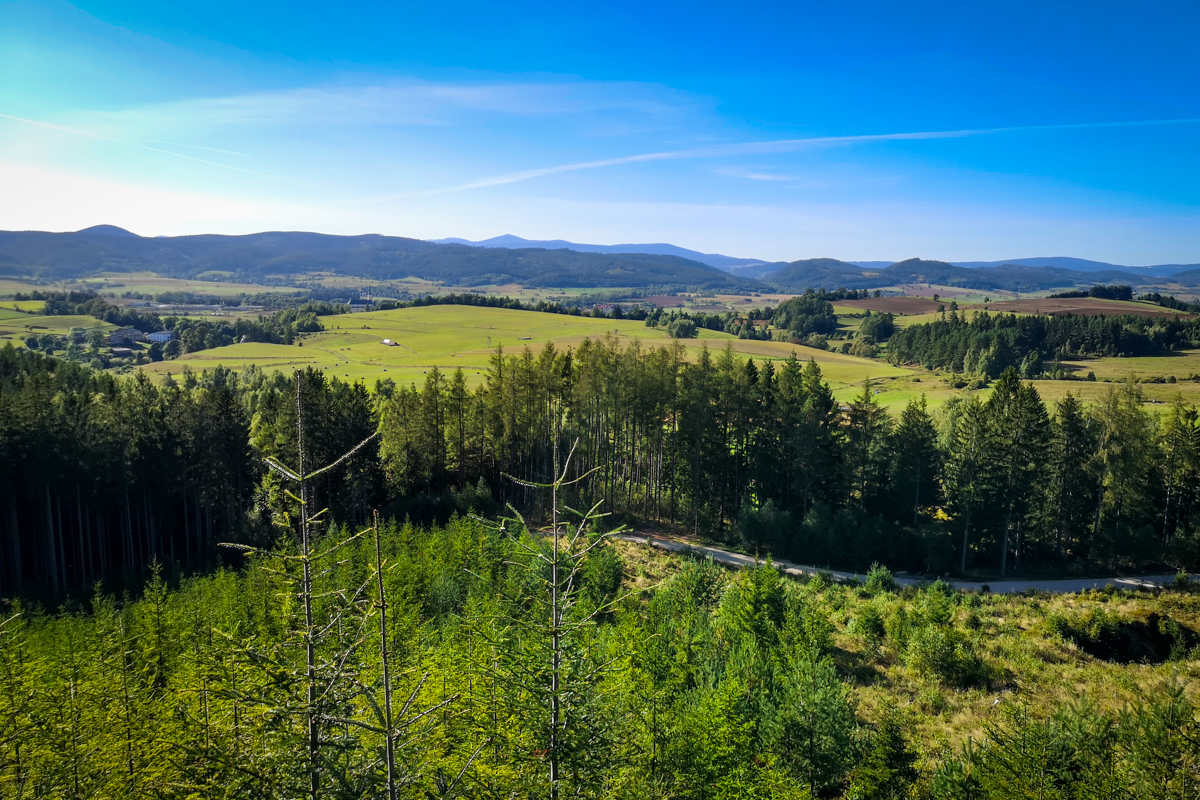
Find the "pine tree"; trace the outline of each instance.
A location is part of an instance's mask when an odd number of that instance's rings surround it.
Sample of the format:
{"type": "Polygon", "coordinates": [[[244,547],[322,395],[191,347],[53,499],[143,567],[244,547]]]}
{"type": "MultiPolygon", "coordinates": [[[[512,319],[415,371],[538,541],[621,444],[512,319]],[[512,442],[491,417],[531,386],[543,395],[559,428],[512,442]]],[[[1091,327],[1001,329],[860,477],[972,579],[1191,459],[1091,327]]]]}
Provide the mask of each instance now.
{"type": "Polygon", "coordinates": [[[887,492],[889,488],[886,483],[888,434],[891,426],[891,421],[886,412],[874,399],[869,379],[864,381],[862,393],[851,403],[846,414],[846,454],[850,475],[851,500],[861,509],[875,511],[876,500],[887,492]]]}
{"type": "Polygon", "coordinates": [[[1182,396],[1177,395],[1172,401],[1168,411],[1160,419],[1158,446],[1160,452],[1159,469],[1162,475],[1163,489],[1161,538],[1165,543],[1175,536],[1180,528],[1186,528],[1192,517],[1196,502],[1196,487],[1200,477],[1200,418],[1195,407],[1184,404],[1182,396]]]}
{"type": "Polygon", "coordinates": [[[567,511],[578,519],[573,523],[561,519],[560,492],[586,478],[588,473],[568,480],[577,441],[561,463],[555,456],[553,479],[550,483],[524,482],[528,488],[550,492],[550,526],[546,542],[520,535],[531,530],[520,514],[502,523],[500,530],[507,533],[510,524],[516,528],[512,544],[527,557],[525,562],[514,565],[526,572],[520,595],[507,597],[492,636],[492,643],[508,652],[494,665],[495,678],[509,687],[510,701],[518,706],[518,714],[533,722],[527,738],[509,736],[509,744],[523,761],[535,752],[546,765],[545,795],[552,800],[565,796],[577,796],[598,783],[612,735],[599,695],[601,678],[611,666],[600,658],[592,638],[598,615],[616,602],[590,608],[581,603],[581,576],[589,558],[613,533],[603,534],[597,530],[599,502],[586,512],[567,511]],[[539,616],[528,618],[530,604],[539,616]]]}
{"type": "Polygon", "coordinates": [[[897,512],[903,508],[911,507],[913,528],[918,525],[920,508],[936,504],[941,460],[937,444],[937,434],[932,418],[928,413],[925,396],[909,402],[892,434],[890,464],[891,468],[890,483],[895,499],[897,512]]]}
{"type": "Polygon", "coordinates": [[[965,573],[967,568],[972,516],[980,507],[990,492],[994,481],[993,464],[995,445],[993,430],[984,407],[976,396],[971,396],[958,407],[958,414],[952,424],[950,448],[945,469],[945,492],[950,505],[960,520],[963,530],[960,572],[965,573]]]}
{"type": "MultiPolygon", "coordinates": [[[[1001,545],[1000,572],[1006,578],[1011,535],[1014,525],[1022,526],[1030,505],[1031,496],[1044,467],[1049,437],[1049,419],[1036,389],[1030,384],[1022,383],[1016,370],[1010,367],[1004,371],[986,405],[989,421],[994,431],[995,463],[999,504],[1004,513],[1004,526],[1001,545]]],[[[1018,539],[1017,548],[1018,566],[1020,549],[1018,539]]]]}
{"type": "Polygon", "coordinates": [[[1057,403],[1051,430],[1051,440],[1048,454],[1044,498],[1041,523],[1048,536],[1052,537],[1054,550],[1062,558],[1086,556],[1086,537],[1095,507],[1095,482],[1089,468],[1093,457],[1095,443],[1092,431],[1082,405],[1074,395],[1069,393],[1057,403]]]}

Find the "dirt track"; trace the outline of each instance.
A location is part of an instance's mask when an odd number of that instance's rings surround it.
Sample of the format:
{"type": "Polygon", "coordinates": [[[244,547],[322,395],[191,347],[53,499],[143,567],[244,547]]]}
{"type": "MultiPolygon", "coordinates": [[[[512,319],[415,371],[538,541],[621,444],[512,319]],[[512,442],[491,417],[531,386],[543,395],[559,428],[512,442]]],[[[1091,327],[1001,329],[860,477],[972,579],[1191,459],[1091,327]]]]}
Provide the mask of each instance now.
{"type": "MultiPolygon", "coordinates": [[[[981,591],[985,585],[990,592],[1000,594],[1016,593],[1033,590],[1064,594],[1104,588],[1110,585],[1116,588],[1135,589],[1152,589],[1172,585],[1175,579],[1175,575],[1146,575],[1142,576],[1096,578],[1077,578],[1058,580],[1016,580],[994,581],[989,583],[947,580],[951,586],[966,591],[981,591]]],[[[671,552],[689,552],[712,558],[715,562],[730,566],[749,567],[757,563],[754,557],[709,546],[698,545],[676,539],[643,533],[630,533],[617,536],[622,540],[654,547],[671,552]]],[[[796,577],[827,574],[837,581],[864,580],[865,574],[820,569],[816,567],[796,564],[782,559],[775,559],[773,563],[784,574],[796,577]]],[[[916,585],[924,580],[900,574],[894,577],[899,585],[916,585]]],[[[1190,580],[1196,581],[1200,575],[1190,575],[1190,580]]]]}

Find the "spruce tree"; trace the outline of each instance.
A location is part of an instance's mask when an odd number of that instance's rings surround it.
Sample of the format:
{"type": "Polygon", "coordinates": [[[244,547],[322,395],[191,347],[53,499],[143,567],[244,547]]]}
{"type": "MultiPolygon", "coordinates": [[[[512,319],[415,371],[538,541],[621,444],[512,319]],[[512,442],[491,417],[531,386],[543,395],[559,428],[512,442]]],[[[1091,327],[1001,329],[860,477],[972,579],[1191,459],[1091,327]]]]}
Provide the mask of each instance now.
{"type": "MultiPolygon", "coordinates": [[[[1003,510],[1004,520],[1000,558],[1000,576],[1006,578],[1013,526],[1022,526],[1030,506],[1031,496],[1044,468],[1049,436],[1049,419],[1036,389],[1030,384],[1022,383],[1016,369],[1009,367],[1000,377],[986,407],[993,430],[999,507],[1003,510]]],[[[1019,565],[1019,539],[1017,556],[1019,565]]]]}
{"type": "Polygon", "coordinates": [[[926,398],[924,394],[918,399],[910,400],[891,435],[890,484],[896,504],[897,516],[900,509],[911,508],[913,528],[917,527],[921,507],[934,505],[937,501],[941,460],[937,444],[937,434],[932,418],[927,411],[926,398]]]}
{"type": "Polygon", "coordinates": [[[984,407],[977,397],[972,395],[962,402],[952,423],[950,446],[945,469],[945,490],[947,499],[963,530],[960,566],[960,572],[965,573],[967,568],[972,519],[990,493],[995,479],[993,461],[996,448],[993,429],[984,407]]]}

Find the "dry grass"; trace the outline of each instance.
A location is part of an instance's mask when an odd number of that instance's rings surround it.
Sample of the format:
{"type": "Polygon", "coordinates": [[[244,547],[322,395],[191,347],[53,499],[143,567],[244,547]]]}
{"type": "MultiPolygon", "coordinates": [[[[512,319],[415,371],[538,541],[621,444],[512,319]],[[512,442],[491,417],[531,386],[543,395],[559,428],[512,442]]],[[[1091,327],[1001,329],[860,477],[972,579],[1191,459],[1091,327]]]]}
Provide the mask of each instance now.
{"type": "MultiPolygon", "coordinates": [[[[886,641],[876,647],[854,632],[851,622],[870,598],[859,588],[833,585],[823,591],[820,597],[835,625],[834,656],[843,678],[850,682],[861,713],[870,720],[886,702],[913,709],[916,737],[929,748],[963,744],[969,737],[978,740],[997,704],[1022,702],[1041,714],[1068,703],[1087,700],[1105,709],[1118,709],[1151,697],[1158,686],[1174,678],[1183,682],[1191,699],[1200,701],[1200,656],[1154,664],[1105,661],[1088,654],[1055,632],[1047,619],[1053,614],[1077,615],[1101,607],[1125,620],[1143,620],[1156,612],[1200,633],[1200,591],[1127,592],[1121,591],[1057,595],[958,595],[954,626],[965,631],[976,625],[973,636],[989,673],[988,679],[972,686],[953,687],[912,671],[886,641]]],[[[644,546],[620,541],[618,551],[626,562],[627,587],[639,590],[671,576],[684,557],[644,546]]],[[[912,589],[884,596],[883,602],[891,608],[903,606],[911,613],[919,595],[912,589]]]]}

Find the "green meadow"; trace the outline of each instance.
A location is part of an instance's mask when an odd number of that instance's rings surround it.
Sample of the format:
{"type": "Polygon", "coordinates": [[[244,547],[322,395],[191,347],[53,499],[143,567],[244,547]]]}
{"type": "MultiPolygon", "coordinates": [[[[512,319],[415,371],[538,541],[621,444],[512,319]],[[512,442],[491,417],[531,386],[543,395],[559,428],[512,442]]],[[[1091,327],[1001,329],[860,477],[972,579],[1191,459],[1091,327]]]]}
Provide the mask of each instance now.
{"type": "Polygon", "coordinates": [[[60,335],[68,333],[73,328],[110,330],[117,327],[111,324],[86,315],[73,315],[51,316],[31,315],[0,308],[0,342],[7,340],[19,340],[31,333],[60,335]]]}
{"type": "Polygon", "coordinates": [[[184,292],[221,297],[234,297],[238,295],[265,292],[293,293],[302,290],[291,287],[270,286],[217,280],[180,279],[165,277],[153,272],[144,271],[127,273],[113,272],[103,272],[83,280],[81,284],[100,293],[118,295],[128,292],[152,295],[168,292],[184,292]]]}
{"type": "MultiPolygon", "coordinates": [[[[422,382],[426,373],[435,366],[444,372],[462,368],[470,384],[482,383],[492,353],[499,347],[511,353],[527,346],[536,351],[551,343],[558,349],[575,348],[586,338],[616,337],[628,346],[659,347],[671,343],[665,331],[647,327],[641,322],[464,306],[432,306],[324,317],[325,331],[308,336],[294,345],[247,343],[193,353],[172,361],[145,366],[152,373],[180,373],[185,366],[197,371],[221,365],[238,370],[254,364],[268,371],[314,366],[344,380],[363,380],[372,385],[377,379],[390,378],[399,383],[422,382]],[[384,338],[397,342],[393,347],[383,343],[384,338]]],[[[867,377],[885,387],[905,382],[917,373],[884,363],[785,343],[741,340],[727,334],[704,330],[696,340],[682,340],[689,356],[694,359],[705,346],[716,354],[728,344],[736,353],[759,361],[787,359],[793,352],[802,359],[815,358],[838,395],[852,394],[867,377]]]]}

